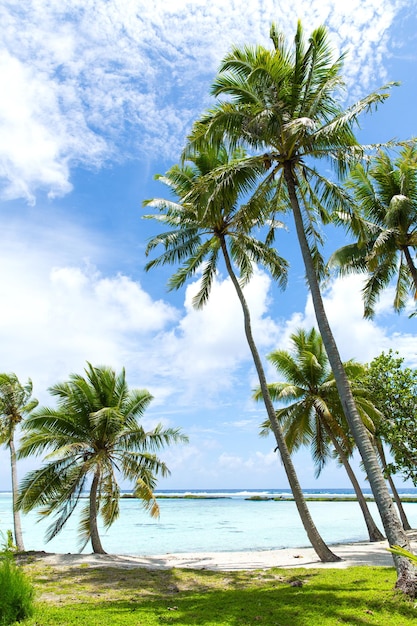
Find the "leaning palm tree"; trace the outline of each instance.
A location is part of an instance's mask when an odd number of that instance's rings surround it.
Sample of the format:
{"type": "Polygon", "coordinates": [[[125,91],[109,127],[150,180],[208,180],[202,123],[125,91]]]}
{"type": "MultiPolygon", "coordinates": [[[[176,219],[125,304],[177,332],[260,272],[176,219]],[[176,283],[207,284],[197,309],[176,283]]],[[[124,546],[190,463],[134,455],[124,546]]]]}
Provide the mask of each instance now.
{"type": "MultiPolygon", "coordinates": [[[[336,169],[336,175],[345,175],[350,165],[364,155],[364,149],[356,140],[353,129],[360,113],[375,106],[387,97],[386,89],[371,94],[347,109],[342,108],[339,94],[344,85],[341,77],[342,57],[335,60],[325,27],[316,28],[306,42],[299,22],[292,49],[287,45],[284,35],[273,25],[271,29],[272,50],[262,46],[235,48],[224,59],[212,89],[213,94],[221,97],[219,103],[195,124],[189,137],[191,149],[196,150],[202,143],[228,141],[233,146],[248,146],[251,153],[251,162],[264,167],[263,175],[258,176],[259,184],[251,202],[258,206],[264,201],[268,203],[272,226],[275,212],[286,202],[292,213],[318,326],[327,352],[348,424],[363,460],[389,543],[408,547],[409,543],[393,504],[374,449],[356,407],[349,383],[326,313],[320,288],[321,274],[324,264],[320,254],[320,223],[329,220],[329,214],[336,209],[348,211],[349,195],[337,183],[323,176],[314,166],[316,160],[336,169]]],[[[412,596],[417,592],[417,573],[407,560],[394,556],[398,576],[396,586],[412,596]]]]}
{"type": "Polygon", "coordinates": [[[105,527],[109,528],[119,515],[120,490],[117,475],[134,483],[133,495],[141,499],[145,508],[154,517],[159,515],[159,509],[153,492],[158,474],[164,476],[170,473],[165,463],[158,458],[155,452],[171,443],[187,441],[178,429],[164,428],[160,424],[150,431],[145,431],[138,421],[153,398],[147,390],[128,388],[124,369],[117,375],[111,368],[88,365],[83,376],[71,373],[69,380],[51,387],[50,392],[57,400],[57,408],[40,408],[24,422],[19,458],[48,452],[45,465],[28,473],[21,483],[18,505],[25,513],[39,507],[42,516],[55,514],[56,519],[48,529],[46,537],[48,541],[60,532],[76,508],[85,490],[89,490],[88,502],[82,507],[79,529],[81,551],[90,539],[94,553],[104,553],[98,529],[98,516],[101,515],[105,527]]]}
{"type": "Polygon", "coordinates": [[[20,514],[17,508],[18,485],[16,461],[15,438],[16,427],[21,423],[23,419],[31,413],[38,403],[37,399],[32,399],[32,381],[29,379],[25,386],[21,384],[16,374],[12,373],[8,374],[4,373],[0,375],[0,442],[9,448],[10,454],[12,489],[13,517],[15,545],[19,551],[24,551],[24,545],[21,525],[20,514]]]}
{"type": "Polygon", "coordinates": [[[417,298],[417,269],[415,259],[417,248],[417,144],[402,146],[397,158],[392,159],[388,152],[380,150],[367,168],[360,164],[353,168],[349,181],[355,203],[352,203],[352,210],[338,214],[338,219],[355,238],[355,242],[339,249],[332,256],[329,263],[337,268],[342,275],[353,272],[363,272],[368,274],[363,290],[364,314],[367,318],[373,317],[375,305],[382,291],[395,279],[394,309],[399,312],[404,308],[409,294],[417,298]]]}
{"type": "Polygon", "coordinates": [[[200,288],[193,301],[195,308],[202,308],[209,298],[211,288],[220,260],[223,259],[229,276],[238,296],[242,309],[246,336],[258,376],[267,413],[275,436],[286,473],[301,519],[311,544],[322,561],[333,561],[340,560],[324,543],[311,517],[280,427],[276,419],[273,405],[268,392],[263,365],[252,334],[250,312],[242,288],[251,278],[255,264],[263,265],[283,287],[286,279],[287,263],[273,249],[248,234],[256,223],[265,219],[261,212],[238,202],[253,182],[261,167],[242,159],[245,155],[241,152],[229,154],[224,145],[214,149],[201,150],[189,156],[189,164],[172,167],[165,176],[159,178],[173,190],[179,202],[157,199],[145,201],[145,205],[152,205],[160,210],[158,214],[144,216],[156,219],[168,226],[167,231],[151,239],[147,247],[147,254],[162,245],[164,252],[146,265],[146,270],[164,264],[182,264],[169,281],[170,289],[178,289],[202,267],[203,271],[200,288]],[[228,169],[232,165],[235,175],[232,180],[228,175],[228,169]],[[216,168],[217,178],[211,180],[207,178],[216,168]]]}
{"type": "MultiPolygon", "coordinates": [[[[277,350],[271,353],[267,358],[285,380],[267,385],[273,401],[286,405],[276,410],[278,420],[282,425],[289,451],[294,452],[304,445],[310,446],[316,467],[316,476],[319,476],[322,470],[335,451],[338,458],[344,467],[352,484],[368,530],[370,541],[382,541],[384,537],[375,524],[357,479],[348,458],[352,453],[352,444],[333,376],[320,334],[313,328],[310,332],[300,329],[291,335],[291,351],[277,350]]],[[[353,361],[344,364],[351,383],[357,405],[366,424],[372,430],[373,420],[380,415],[378,411],[369,400],[367,392],[355,383],[358,376],[363,375],[363,366],[353,361]]],[[[270,431],[270,423],[267,419],[262,425],[260,434],[265,437],[270,431]]],[[[255,399],[260,400],[259,388],[254,395],[255,399]]]]}

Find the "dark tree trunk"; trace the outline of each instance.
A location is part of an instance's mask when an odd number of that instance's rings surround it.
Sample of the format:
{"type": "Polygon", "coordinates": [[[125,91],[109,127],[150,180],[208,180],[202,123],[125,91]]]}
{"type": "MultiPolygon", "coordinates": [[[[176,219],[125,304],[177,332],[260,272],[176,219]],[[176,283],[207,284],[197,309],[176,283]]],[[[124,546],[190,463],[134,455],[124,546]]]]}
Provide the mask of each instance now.
{"type": "Polygon", "coordinates": [[[408,267],[412,277],[414,285],[414,293],[415,299],[417,296],[417,270],[415,266],[411,255],[408,247],[406,246],[404,249],[404,254],[406,258],[407,264],[408,267]]]}
{"type": "Polygon", "coordinates": [[[340,561],[341,559],[330,550],[320,535],[312,519],[308,508],[289,453],[282,430],[276,418],[275,410],[268,390],[267,383],[262,363],[253,337],[249,309],[238,280],[233,270],[224,238],[221,238],[221,245],[227,269],[240,301],[243,313],[245,333],[257,372],[264,402],[269,420],[276,439],[279,451],[301,520],[310,542],[321,561],[326,562],[340,561]]]}
{"type": "Polygon", "coordinates": [[[89,513],[90,531],[91,541],[94,554],[95,553],[102,554],[106,554],[102,546],[98,530],[97,517],[98,517],[97,502],[97,495],[99,480],[100,475],[99,470],[96,470],[93,479],[90,491],[90,499],[89,503],[90,509],[89,513]]]}
{"type": "Polygon", "coordinates": [[[25,550],[24,545],[21,524],[20,512],[17,509],[18,485],[17,472],[16,459],[16,455],[13,437],[12,435],[9,442],[11,465],[12,493],[13,516],[14,528],[15,544],[18,550],[22,552],[25,550]]]}
{"type": "MultiPolygon", "coordinates": [[[[305,232],[303,218],[296,193],[295,179],[291,163],[287,162],[284,166],[284,174],[295,222],[298,239],[303,259],[317,322],[335,379],[342,406],[351,431],[363,461],[365,468],[382,521],[387,538],[390,546],[397,545],[411,551],[409,541],[398,517],[379,464],[375,451],[356,408],[354,400],[333,334],[330,327],[324,307],[316,271],[305,232]]],[[[408,558],[392,555],[397,572],[397,587],[407,594],[414,597],[417,592],[417,571],[408,558]]]]}

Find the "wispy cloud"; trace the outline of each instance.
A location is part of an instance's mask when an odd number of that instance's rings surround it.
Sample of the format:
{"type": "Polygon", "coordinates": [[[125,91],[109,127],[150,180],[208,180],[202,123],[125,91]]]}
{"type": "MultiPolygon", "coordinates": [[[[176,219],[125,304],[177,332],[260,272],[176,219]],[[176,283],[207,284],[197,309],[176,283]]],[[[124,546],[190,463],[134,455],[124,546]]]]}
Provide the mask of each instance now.
{"type": "Polygon", "coordinates": [[[3,46],[0,50],[0,84],[2,88],[0,107],[0,173],[4,198],[24,197],[33,202],[37,189],[43,188],[53,195],[62,195],[71,190],[71,168],[79,163],[91,168],[99,166],[107,159],[121,159],[131,156],[154,162],[177,157],[192,120],[209,104],[209,86],[221,58],[233,43],[267,43],[269,25],[273,19],[292,38],[297,18],[302,17],[306,32],[321,23],[327,23],[337,49],[349,49],[345,70],[349,82],[357,92],[367,90],[385,77],[385,61],[392,43],[387,33],[400,9],[410,4],[408,0],[370,0],[345,3],[313,0],[306,14],[304,0],[283,4],[252,2],[244,4],[214,0],[210,3],[184,0],[175,2],[111,0],[105,3],[95,0],[33,0],[27,3],[3,2],[0,8],[3,46]]]}

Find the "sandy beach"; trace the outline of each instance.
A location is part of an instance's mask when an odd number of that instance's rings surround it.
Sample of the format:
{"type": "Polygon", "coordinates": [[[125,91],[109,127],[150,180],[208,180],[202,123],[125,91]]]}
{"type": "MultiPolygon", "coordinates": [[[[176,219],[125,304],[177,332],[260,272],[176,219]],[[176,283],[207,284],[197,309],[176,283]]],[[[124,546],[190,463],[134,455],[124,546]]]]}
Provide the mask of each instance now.
{"type": "MultiPolygon", "coordinates": [[[[86,566],[95,567],[140,568],[159,569],[182,568],[201,569],[225,571],[266,569],[274,567],[291,568],[295,567],[318,568],[345,568],[351,566],[393,566],[392,555],[387,551],[388,544],[386,540],[379,542],[362,542],[346,544],[339,544],[331,546],[332,551],[343,559],[339,562],[327,563],[322,563],[311,547],[256,551],[235,552],[171,553],[149,556],[133,555],[63,554],[36,552],[27,554],[51,566],[73,567],[86,566]]],[[[408,533],[413,551],[417,553],[417,531],[413,530],[408,533]]]]}

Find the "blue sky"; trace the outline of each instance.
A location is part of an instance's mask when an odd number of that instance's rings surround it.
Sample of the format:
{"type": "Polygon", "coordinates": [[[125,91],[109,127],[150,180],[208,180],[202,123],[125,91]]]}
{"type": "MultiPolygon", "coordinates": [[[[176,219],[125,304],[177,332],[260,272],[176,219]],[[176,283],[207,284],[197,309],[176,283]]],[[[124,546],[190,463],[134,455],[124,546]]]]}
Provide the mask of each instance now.
{"type": "MultiPolygon", "coordinates": [[[[233,44],[268,44],[269,25],[274,20],[291,39],[299,17],[307,33],[322,23],[328,26],[336,51],[346,51],[347,104],[390,81],[402,81],[376,113],[363,117],[359,135],[363,144],[417,136],[415,105],[417,98],[417,18],[414,0],[294,0],[290,3],[267,0],[230,1],[146,0],[31,0],[20,5],[4,0],[1,4],[2,42],[0,50],[0,200],[1,222],[0,257],[0,371],[13,371],[22,379],[33,378],[35,396],[44,404],[51,403],[47,386],[66,379],[71,372],[82,372],[86,362],[126,368],[130,385],[149,389],[155,397],[144,423],[181,426],[191,439],[188,446],[173,448],[164,454],[173,476],[159,484],[163,488],[287,488],[287,481],[271,440],[258,438],[258,426],[264,418],[262,408],[250,399],[256,380],[243,333],[241,313],[232,288],[225,275],[219,274],[209,305],[200,313],[190,307],[196,281],[177,293],[167,293],[166,284],[171,267],[144,273],[146,243],[159,227],[143,219],[142,200],[164,194],[165,189],[152,178],[176,162],[191,124],[212,102],[208,91],[220,61],[233,44]]],[[[343,358],[366,361],[391,347],[399,351],[409,365],[416,366],[417,320],[392,314],[390,292],[381,299],[375,321],[363,321],[360,295],[361,277],[330,282],[324,300],[343,358]]],[[[290,283],[283,294],[262,271],[257,272],[246,293],[252,312],[255,336],[262,354],[287,345],[289,334],[302,325],[309,329],[315,321],[290,220],[277,245],[281,254],[291,261],[290,283]]],[[[348,487],[343,470],[330,465],[316,483],[308,451],[294,457],[303,487],[348,487]]],[[[0,490],[9,487],[8,454],[1,450],[0,490]]],[[[331,250],[345,242],[344,234],[329,229],[326,249],[331,250]]],[[[21,474],[35,463],[29,460],[19,466],[21,474]]]]}

